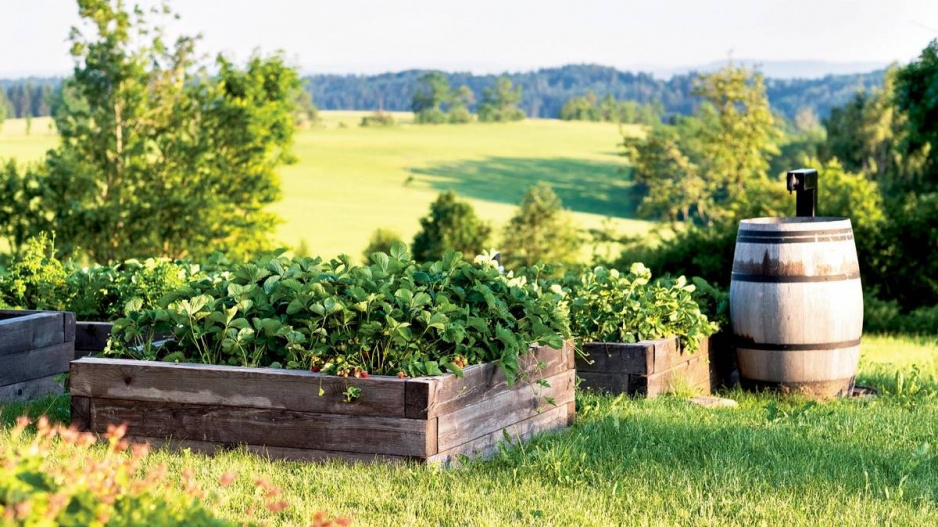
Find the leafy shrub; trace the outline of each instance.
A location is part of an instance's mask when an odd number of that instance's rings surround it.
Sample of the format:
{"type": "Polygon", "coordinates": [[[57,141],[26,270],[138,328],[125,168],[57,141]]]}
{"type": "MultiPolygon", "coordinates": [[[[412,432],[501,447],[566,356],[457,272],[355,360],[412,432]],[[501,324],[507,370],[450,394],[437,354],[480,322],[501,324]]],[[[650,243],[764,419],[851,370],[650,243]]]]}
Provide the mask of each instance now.
{"type": "Polygon", "coordinates": [[[11,264],[7,274],[0,282],[0,297],[6,306],[33,309],[62,310],[67,302],[68,294],[66,282],[68,274],[61,262],[54,257],[54,241],[44,233],[27,241],[22,257],[11,264]]]}
{"type": "Polygon", "coordinates": [[[918,334],[938,334],[938,305],[921,307],[910,311],[903,311],[898,302],[894,300],[886,301],[881,299],[876,290],[866,290],[864,294],[864,330],[868,332],[918,334]]]}
{"type": "Polygon", "coordinates": [[[75,312],[77,317],[84,320],[113,320],[123,315],[126,306],[131,300],[140,299],[134,305],[153,307],[164,294],[181,286],[199,272],[199,267],[163,259],[131,260],[109,266],[82,267],[74,263],[64,264],[53,256],[54,248],[52,240],[44,234],[27,242],[22,256],[11,264],[8,274],[0,280],[0,300],[8,306],[21,309],[64,310],[75,312]]]}
{"type": "Polygon", "coordinates": [[[395,242],[402,242],[401,236],[396,232],[389,229],[380,228],[375,230],[372,234],[368,245],[363,253],[365,262],[369,261],[372,254],[379,252],[390,253],[391,248],[395,242]]]}
{"type": "Polygon", "coordinates": [[[720,328],[717,324],[708,320],[694,299],[695,285],[687,284],[685,277],[651,282],[651,273],[642,263],[634,263],[626,275],[615,270],[602,267],[576,274],[566,274],[563,285],[569,292],[571,329],[582,343],[594,341],[632,343],[644,340],[678,336],[683,348],[695,352],[701,338],[709,336],[720,328]]]}
{"type": "Polygon", "coordinates": [[[584,240],[568,211],[564,209],[561,199],[547,184],[542,182],[528,189],[515,216],[511,218],[505,227],[502,248],[505,259],[506,266],[529,266],[541,262],[569,264],[577,261],[584,240]]]}
{"type": "Polygon", "coordinates": [[[380,111],[378,111],[363,117],[360,123],[360,127],[384,127],[393,126],[395,122],[393,115],[380,111]]]}
{"type": "Polygon", "coordinates": [[[420,219],[421,229],[414,238],[413,249],[415,258],[419,261],[440,259],[447,250],[455,250],[471,258],[484,250],[491,232],[491,226],[479,218],[470,204],[457,198],[453,191],[447,191],[438,195],[437,199],[430,205],[430,211],[428,215],[420,219]]]}
{"type": "Polygon", "coordinates": [[[449,251],[441,260],[418,264],[412,260],[404,244],[396,243],[389,254],[374,253],[371,266],[355,266],[344,255],[327,263],[318,258],[287,258],[275,253],[248,264],[233,265],[231,271],[193,281],[166,297],[160,308],[135,311],[116,322],[108,353],[119,357],[251,366],[282,367],[357,376],[384,374],[404,376],[437,375],[447,371],[459,374],[465,364],[497,362],[511,380],[515,375],[518,359],[534,342],[559,347],[570,332],[561,287],[544,288],[523,276],[502,275],[488,254],[480,255],[474,264],[463,261],[461,253],[449,251]],[[172,333],[174,341],[159,347],[153,344],[154,335],[172,333]]]}
{"type": "MultiPolygon", "coordinates": [[[[165,468],[144,469],[149,450],[147,444],[132,444],[123,439],[127,427],[110,427],[104,448],[95,448],[96,435],[53,425],[43,416],[36,422],[35,433],[26,430],[32,421],[22,416],[0,441],[0,526],[96,526],[117,525],[131,527],[256,525],[252,518],[236,523],[215,516],[209,509],[217,499],[217,493],[208,493],[200,487],[189,470],[183,471],[181,485],[167,478],[165,468]]],[[[280,490],[264,479],[255,479],[257,490],[249,499],[258,501],[249,507],[249,511],[265,508],[276,515],[290,505],[280,498],[280,490]]],[[[313,518],[311,526],[317,527],[348,525],[348,519],[328,520],[320,513],[313,518]]],[[[218,487],[229,487],[239,476],[232,471],[221,476],[218,487]]]]}

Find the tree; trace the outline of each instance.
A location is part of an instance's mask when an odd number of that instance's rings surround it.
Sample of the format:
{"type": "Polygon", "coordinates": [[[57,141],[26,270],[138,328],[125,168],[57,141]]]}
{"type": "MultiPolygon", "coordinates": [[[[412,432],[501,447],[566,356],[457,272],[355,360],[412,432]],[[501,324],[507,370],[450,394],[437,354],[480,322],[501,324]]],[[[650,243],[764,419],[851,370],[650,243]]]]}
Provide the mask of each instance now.
{"type": "Polygon", "coordinates": [[[466,259],[471,259],[486,248],[491,232],[491,226],[477,217],[471,205],[458,199],[453,191],[447,191],[440,194],[432,204],[428,215],[420,219],[421,229],[414,238],[413,247],[414,258],[419,261],[427,261],[441,258],[446,250],[451,249],[462,252],[466,259]]]}
{"type": "Polygon", "coordinates": [[[645,139],[623,138],[623,153],[632,163],[636,180],[643,184],[647,191],[640,209],[646,215],[708,224],[719,218],[737,218],[744,212],[773,206],[763,199],[768,185],[767,172],[769,156],[778,153],[776,124],[767,100],[762,75],[731,64],[717,72],[701,76],[693,92],[704,100],[695,116],[678,119],[674,125],[661,125],[652,130],[645,139]]]}
{"type": "Polygon", "coordinates": [[[398,242],[403,242],[400,234],[390,229],[378,228],[372,234],[368,244],[363,252],[363,261],[369,262],[372,254],[378,252],[382,252],[386,254],[390,254],[390,250],[393,245],[398,242]]]}
{"type": "Polygon", "coordinates": [[[505,122],[523,120],[525,116],[524,112],[518,108],[522,95],[521,86],[513,87],[512,82],[507,76],[502,76],[497,79],[495,87],[485,89],[483,93],[483,99],[478,109],[479,120],[485,122],[505,122]]]}
{"type": "Polygon", "coordinates": [[[294,102],[295,107],[294,116],[294,123],[297,128],[307,128],[317,122],[318,118],[318,109],[314,103],[310,94],[305,86],[295,91],[294,102]]]}
{"type": "Polygon", "coordinates": [[[2,128],[3,123],[6,117],[9,105],[9,103],[3,90],[0,90],[0,128],[2,128]]]}
{"type": "MultiPolygon", "coordinates": [[[[561,109],[559,116],[561,120],[575,120],[598,121],[605,116],[600,113],[600,108],[597,107],[597,97],[591,90],[584,97],[573,97],[567,100],[561,109]]],[[[604,98],[604,105],[606,101],[604,98]]]]}
{"type": "Polygon", "coordinates": [[[905,171],[904,184],[908,187],[918,187],[922,190],[938,190],[938,132],[935,125],[938,114],[938,98],[934,95],[938,84],[938,40],[932,40],[916,60],[896,72],[894,101],[895,107],[905,119],[901,126],[903,132],[897,149],[906,162],[910,164],[905,171]]]}
{"type": "Polygon", "coordinates": [[[446,117],[442,109],[442,105],[450,100],[450,88],[448,80],[442,72],[434,71],[422,75],[418,80],[418,87],[413,96],[412,103],[412,109],[415,114],[415,122],[419,124],[437,124],[446,122],[446,117]]]}
{"type": "Polygon", "coordinates": [[[473,117],[468,107],[475,103],[474,95],[471,89],[462,84],[452,95],[450,103],[450,107],[447,113],[447,121],[453,124],[462,124],[471,122],[473,117]]]}
{"type": "Polygon", "coordinates": [[[517,213],[505,227],[502,248],[506,267],[530,266],[539,262],[562,264],[574,263],[578,260],[583,241],[578,229],[567,211],[563,207],[561,200],[548,184],[540,182],[525,193],[517,213]]]}
{"type": "Polygon", "coordinates": [[[281,56],[251,58],[242,70],[222,56],[216,57],[213,74],[193,63],[195,39],[181,36],[170,46],[165,41],[163,27],[150,23],[148,16],[171,15],[165,5],[160,12],[127,11],[120,0],[78,0],[79,13],[88,29],[73,28],[70,39],[76,64],[73,77],[66,83],[55,117],[62,144],[48,154],[44,167],[35,176],[48,226],[56,231],[60,249],[70,253],[80,247],[90,259],[103,262],[143,255],[197,258],[219,250],[240,256],[269,247],[268,234],[279,220],[264,208],[279,197],[279,183],[275,170],[282,163],[291,161],[290,148],[294,127],[294,98],[299,85],[296,72],[285,65],[281,56]]]}

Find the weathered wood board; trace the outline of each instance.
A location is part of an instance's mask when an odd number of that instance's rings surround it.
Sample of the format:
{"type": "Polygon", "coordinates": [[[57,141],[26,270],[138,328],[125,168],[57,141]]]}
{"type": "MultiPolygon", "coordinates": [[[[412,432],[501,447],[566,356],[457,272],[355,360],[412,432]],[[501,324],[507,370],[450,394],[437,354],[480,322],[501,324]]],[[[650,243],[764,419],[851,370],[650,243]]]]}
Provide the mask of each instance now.
{"type": "Polygon", "coordinates": [[[692,354],[681,350],[677,338],[670,338],[638,342],[633,344],[619,343],[589,343],[584,346],[586,357],[576,356],[576,371],[581,380],[581,387],[616,394],[622,393],[649,397],[653,397],[681,388],[686,388],[709,395],[718,384],[722,373],[716,366],[722,361],[717,355],[727,351],[713,346],[710,338],[701,341],[699,350],[692,354]]]}
{"type": "Polygon", "coordinates": [[[0,402],[25,400],[49,393],[62,393],[62,386],[55,378],[69,370],[69,362],[74,359],[75,321],[74,314],[66,312],[1,310],[0,315],[0,402]]]}
{"type": "Polygon", "coordinates": [[[461,378],[451,374],[413,379],[379,376],[360,379],[338,377],[303,371],[190,364],[177,364],[84,357],[71,363],[72,421],[78,428],[104,434],[110,424],[127,423],[130,437],[211,452],[243,446],[252,451],[277,458],[295,459],[404,460],[450,462],[460,455],[491,454],[505,435],[523,440],[541,432],[566,427],[574,417],[574,355],[571,341],[560,350],[537,346],[522,358],[519,379],[510,387],[503,373],[493,364],[466,367],[461,378]],[[351,403],[344,400],[347,387],[361,388],[361,395],[351,403]]]}

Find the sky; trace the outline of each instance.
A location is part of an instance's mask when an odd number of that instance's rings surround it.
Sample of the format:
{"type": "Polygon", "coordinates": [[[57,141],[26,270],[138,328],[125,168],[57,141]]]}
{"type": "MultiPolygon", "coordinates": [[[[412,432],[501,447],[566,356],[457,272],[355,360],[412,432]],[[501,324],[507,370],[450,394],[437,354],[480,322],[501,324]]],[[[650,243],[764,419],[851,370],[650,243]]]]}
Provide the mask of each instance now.
{"type": "MultiPolygon", "coordinates": [[[[819,61],[824,67],[866,70],[895,61],[908,62],[933,38],[938,38],[938,0],[462,0],[176,0],[170,4],[181,16],[173,31],[202,35],[201,52],[224,52],[236,59],[246,59],[253,50],[285,52],[289,60],[305,73],[372,73],[418,68],[485,73],[526,70],[575,63],[593,63],[661,74],[733,58],[769,63],[779,61],[819,61]]],[[[0,77],[67,74],[72,66],[66,39],[70,27],[79,23],[75,0],[0,0],[0,77]]]]}

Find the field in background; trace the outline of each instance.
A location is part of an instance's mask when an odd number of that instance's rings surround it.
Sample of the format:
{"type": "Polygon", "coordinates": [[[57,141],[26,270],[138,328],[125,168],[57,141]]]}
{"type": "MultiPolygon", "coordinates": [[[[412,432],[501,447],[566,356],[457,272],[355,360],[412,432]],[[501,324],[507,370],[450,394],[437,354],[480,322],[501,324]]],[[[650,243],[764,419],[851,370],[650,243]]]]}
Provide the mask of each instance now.
{"type": "MultiPolygon", "coordinates": [[[[393,113],[399,125],[389,128],[364,128],[357,126],[366,112],[321,112],[322,122],[316,127],[298,132],[294,150],[299,162],[281,169],[283,199],[272,208],[285,219],[276,236],[283,245],[294,247],[305,239],[311,253],[330,257],[343,252],[359,256],[376,227],[393,229],[409,241],[419,227],[419,218],[427,213],[429,204],[441,190],[452,189],[471,202],[482,217],[494,222],[499,237],[503,223],[512,215],[525,190],[539,180],[550,183],[583,228],[599,227],[608,216],[620,233],[645,233],[653,224],[633,219],[637,202],[622,159],[616,155],[621,136],[617,124],[531,120],[515,123],[424,126],[413,125],[411,113],[393,113]]],[[[39,159],[56,141],[48,118],[34,119],[30,136],[25,135],[25,120],[6,120],[0,129],[0,158],[14,156],[23,162],[39,159]]]]}

